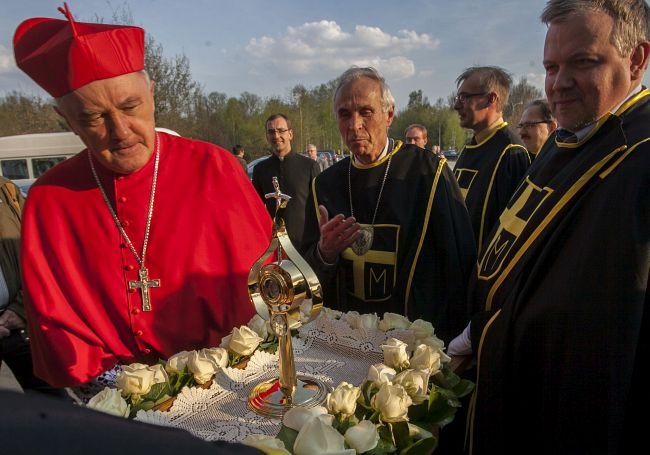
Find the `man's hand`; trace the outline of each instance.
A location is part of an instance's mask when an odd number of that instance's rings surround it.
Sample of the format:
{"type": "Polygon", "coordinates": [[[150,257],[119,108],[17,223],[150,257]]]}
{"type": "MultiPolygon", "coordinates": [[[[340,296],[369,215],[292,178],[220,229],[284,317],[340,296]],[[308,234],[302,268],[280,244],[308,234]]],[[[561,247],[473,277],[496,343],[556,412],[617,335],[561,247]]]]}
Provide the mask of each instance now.
{"type": "Polygon", "coordinates": [[[13,311],[11,310],[5,310],[0,316],[0,339],[4,338],[10,335],[12,330],[21,329],[25,328],[26,325],[24,320],[13,311]]]}
{"type": "Polygon", "coordinates": [[[334,263],[341,252],[352,244],[359,236],[360,225],[356,221],[355,217],[345,217],[341,213],[330,219],[326,208],[322,205],[319,206],[320,218],[319,224],[320,226],[320,238],[318,246],[322,259],[328,263],[334,263]]]}

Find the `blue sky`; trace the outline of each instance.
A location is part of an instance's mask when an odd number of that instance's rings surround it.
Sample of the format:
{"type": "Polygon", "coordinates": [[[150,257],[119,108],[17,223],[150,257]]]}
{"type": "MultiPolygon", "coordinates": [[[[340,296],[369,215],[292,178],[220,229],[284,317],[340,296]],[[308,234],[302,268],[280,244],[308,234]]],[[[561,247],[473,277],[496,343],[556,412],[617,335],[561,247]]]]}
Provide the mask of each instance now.
{"type": "MultiPolygon", "coordinates": [[[[404,107],[411,91],[421,89],[431,102],[448,95],[455,89],[454,79],[467,67],[474,65],[497,65],[509,70],[516,82],[522,76],[541,89],[543,85],[542,51],[546,28],[538,19],[545,0],[414,0],[389,1],[377,0],[276,0],[271,2],[258,0],[69,0],[68,4],[77,21],[90,21],[97,16],[109,23],[114,11],[126,6],[131,11],[135,24],[141,26],[162,46],[167,57],[183,54],[188,57],[194,79],[201,84],[206,93],[217,91],[236,97],[246,91],[265,97],[274,96],[287,97],[291,88],[300,83],[310,88],[334,78],[353,64],[375,66],[384,74],[394,93],[398,108],[404,107]]],[[[16,90],[30,94],[44,93],[15,67],[11,42],[14,30],[22,20],[32,17],[63,17],[57,10],[62,0],[3,0],[0,22],[0,95],[16,90]]]]}

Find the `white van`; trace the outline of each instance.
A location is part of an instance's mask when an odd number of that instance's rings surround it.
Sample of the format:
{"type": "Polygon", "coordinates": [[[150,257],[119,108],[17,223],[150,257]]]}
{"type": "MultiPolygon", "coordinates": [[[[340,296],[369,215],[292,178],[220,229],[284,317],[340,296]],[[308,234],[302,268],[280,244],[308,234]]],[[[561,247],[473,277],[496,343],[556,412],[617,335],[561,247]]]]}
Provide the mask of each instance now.
{"type": "Polygon", "coordinates": [[[78,136],[71,132],[59,132],[57,133],[42,133],[0,137],[0,174],[16,183],[21,189],[26,194],[33,181],[50,168],[85,149],[84,144],[78,136]]]}
{"type": "MultiPolygon", "coordinates": [[[[72,132],[58,132],[56,133],[39,133],[0,137],[0,175],[12,180],[22,191],[26,195],[32,182],[50,168],[87,148],[78,136],[72,132]]],[[[166,128],[156,127],[157,131],[179,136],[177,132],[166,128]]]]}

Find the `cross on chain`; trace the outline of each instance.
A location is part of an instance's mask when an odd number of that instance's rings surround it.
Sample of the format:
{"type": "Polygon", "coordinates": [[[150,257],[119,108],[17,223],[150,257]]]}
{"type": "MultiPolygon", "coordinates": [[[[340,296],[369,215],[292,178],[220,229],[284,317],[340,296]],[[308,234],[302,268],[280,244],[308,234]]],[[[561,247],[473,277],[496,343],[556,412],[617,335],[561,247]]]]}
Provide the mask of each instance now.
{"type": "Polygon", "coordinates": [[[130,289],[140,289],[142,298],[142,311],[151,311],[150,297],[149,292],[149,288],[160,288],[160,279],[148,280],[148,270],[144,267],[139,268],[139,280],[132,280],[128,283],[130,289]]]}

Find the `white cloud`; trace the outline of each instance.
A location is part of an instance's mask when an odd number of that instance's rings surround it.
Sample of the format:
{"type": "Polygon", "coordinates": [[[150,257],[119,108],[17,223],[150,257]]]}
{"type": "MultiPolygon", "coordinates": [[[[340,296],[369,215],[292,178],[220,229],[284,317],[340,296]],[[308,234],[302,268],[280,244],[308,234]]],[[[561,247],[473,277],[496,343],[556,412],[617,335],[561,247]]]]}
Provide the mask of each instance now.
{"type": "Polygon", "coordinates": [[[289,26],[284,36],[274,37],[264,36],[251,39],[246,47],[247,53],[254,59],[252,65],[259,67],[272,67],[276,73],[288,76],[302,76],[320,73],[328,77],[336,75],[353,65],[364,66],[374,66],[388,79],[397,80],[410,77],[415,73],[415,62],[405,55],[412,51],[437,49],[440,41],[427,34],[422,34],[408,30],[401,30],[394,36],[376,27],[357,25],[353,32],[346,32],[334,21],[321,20],[321,21],[305,23],[299,26],[289,26]]]}
{"type": "Polygon", "coordinates": [[[15,71],[16,68],[13,53],[4,46],[0,44],[0,73],[6,73],[10,72],[15,71]]]}

